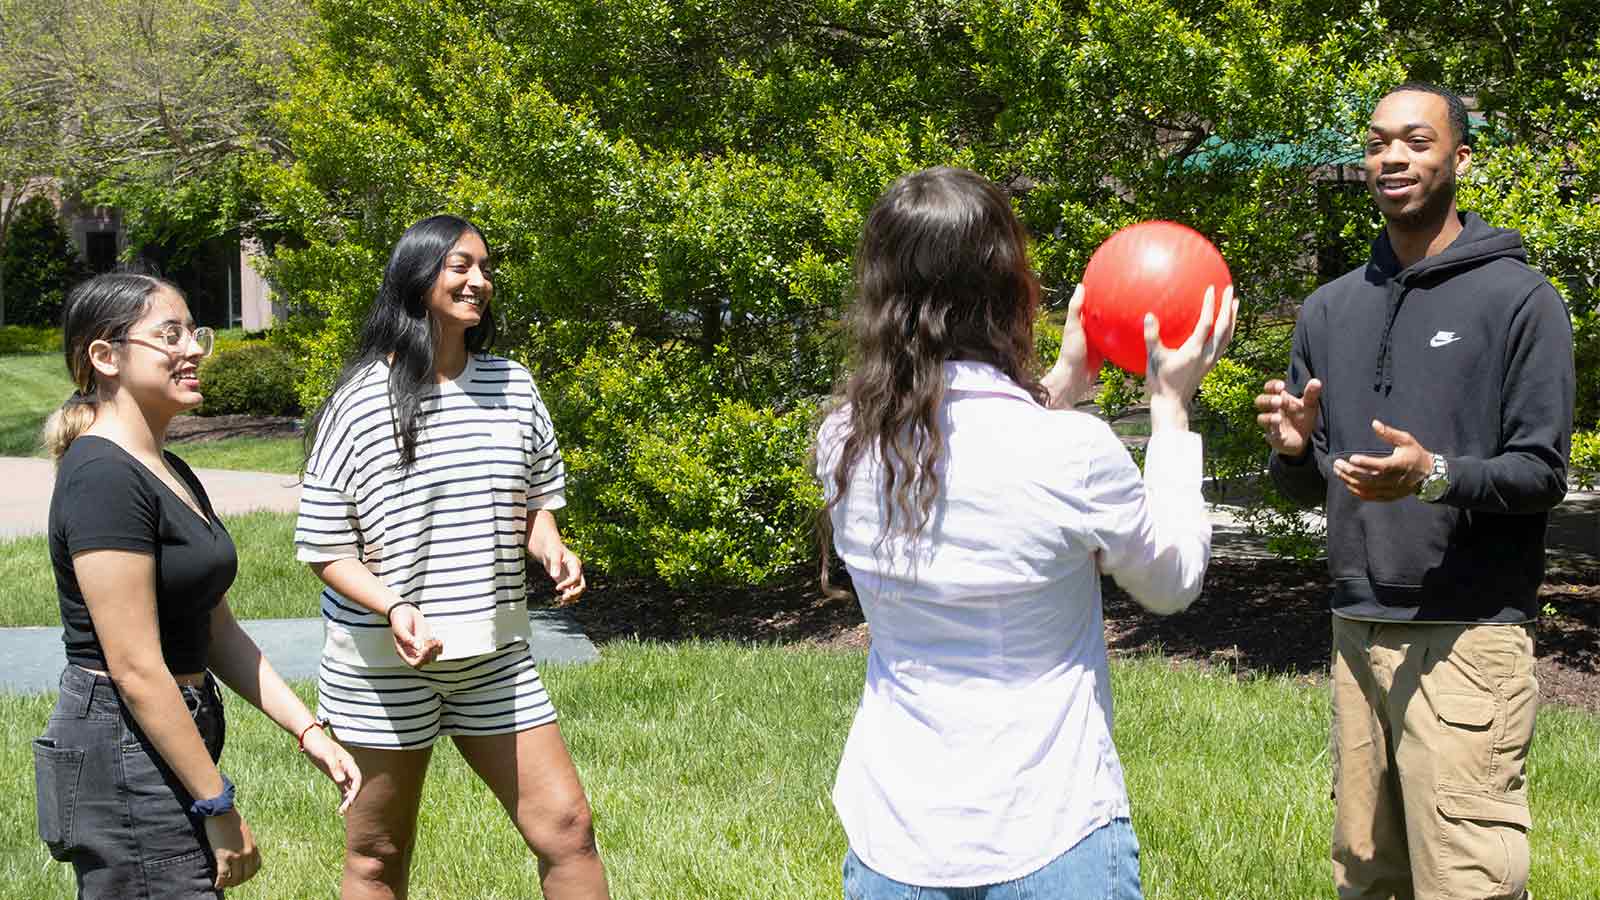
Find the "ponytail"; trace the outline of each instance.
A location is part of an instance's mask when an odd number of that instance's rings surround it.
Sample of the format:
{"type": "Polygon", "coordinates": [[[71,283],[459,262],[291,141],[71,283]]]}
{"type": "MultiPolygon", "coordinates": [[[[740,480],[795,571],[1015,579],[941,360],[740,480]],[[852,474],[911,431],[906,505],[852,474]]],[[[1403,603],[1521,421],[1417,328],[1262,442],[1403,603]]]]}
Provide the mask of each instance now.
{"type": "Polygon", "coordinates": [[[88,429],[95,419],[95,405],[93,399],[75,391],[61,406],[48,417],[41,431],[41,443],[57,464],[75,439],[88,429]]]}

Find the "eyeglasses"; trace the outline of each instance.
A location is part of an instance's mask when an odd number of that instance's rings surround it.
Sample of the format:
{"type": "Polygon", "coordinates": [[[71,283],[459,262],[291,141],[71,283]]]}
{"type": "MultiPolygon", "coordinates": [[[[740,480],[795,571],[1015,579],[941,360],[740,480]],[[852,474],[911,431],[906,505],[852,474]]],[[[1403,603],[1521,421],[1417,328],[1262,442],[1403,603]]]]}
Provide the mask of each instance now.
{"type": "MultiPolygon", "coordinates": [[[[215,331],[211,327],[203,326],[191,330],[176,322],[168,324],[154,334],[160,339],[161,344],[146,344],[168,352],[180,352],[186,348],[191,338],[199,346],[201,358],[210,356],[214,347],[215,331]]],[[[147,343],[130,337],[109,339],[110,342],[147,343]]]]}

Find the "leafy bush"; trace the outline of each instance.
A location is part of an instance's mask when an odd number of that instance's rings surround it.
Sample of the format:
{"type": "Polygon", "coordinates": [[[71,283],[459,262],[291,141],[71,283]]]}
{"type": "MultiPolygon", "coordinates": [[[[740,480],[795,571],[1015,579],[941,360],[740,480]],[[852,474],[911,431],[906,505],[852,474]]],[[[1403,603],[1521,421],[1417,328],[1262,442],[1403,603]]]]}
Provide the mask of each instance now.
{"type": "MultiPolygon", "coordinates": [[[[1431,5],[1398,28],[1366,3],[1307,18],[1303,3],[1181,4],[1168,0],[1002,3],[683,3],[619,0],[595,16],[588,4],[387,0],[321,0],[309,41],[266,117],[285,153],[246,160],[238,177],[273,252],[269,274],[281,300],[309,315],[289,333],[303,402],[319,402],[349,352],[394,240],[408,223],[439,210],[466,214],[485,229],[497,259],[495,307],[509,344],[550,378],[608,343],[611,325],[623,323],[714,392],[674,406],[660,424],[643,412],[622,418],[647,433],[693,408],[699,426],[734,399],[754,410],[791,410],[832,383],[841,351],[836,331],[863,214],[893,177],[930,164],[967,165],[1002,182],[1033,239],[1032,254],[1046,286],[1075,282],[1093,249],[1119,227],[1151,217],[1179,219],[1212,238],[1227,258],[1249,322],[1283,317],[1319,283],[1358,263],[1381,224],[1359,182],[1344,177],[1373,101],[1409,73],[1476,95],[1487,126],[1479,130],[1473,174],[1462,182],[1462,206],[1524,233],[1532,260],[1560,284],[1576,322],[1597,307],[1600,167],[1596,17],[1586,0],[1555,0],[1501,28],[1483,0],[1431,5]],[[555,322],[576,323],[553,354],[539,346],[555,322]],[[1459,35],[1462,52],[1440,56],[1429,34],[1459,35]],[[704,369],[718,346],[730,348],[714,383],[704,369]],[[1508,33],[1529,53],[1501,53],[1508,33]]],[[[1239,407],[1258,375],[1283,371],[1287,338],[1274,330],[1202,394],[1195,426],[1207,428],[1214,475],[1245,478],[1264,452],[1239,407]]],[[[1600,338],[1579,341],[1579,425],[1588,427],[1600,406],[1600,338]]],[[[1110,419],[1137,403],[1138,381],[1106,369],[1098,402],[1110,419]]],[[[637,474],[617,469],[626,486],[644,484],[637,474]]],[[[1047,363],[1052,333],[1039,335],[1047,363]]]]}
{"type": "Polygon", "coordinates": [[[1593,490],[1600,479],[1600,430],[1577,431],[1573,434],[1569,465],[1570,479],[1578,488],[1585,490],[1593,490]]]}
{"type": "Polygon", "coordinates": [[[806,461],[816,410],[807,404],[784,411],[760,408],[724,395],[718,365],[703,363],[696,352],[676,348],[650,349],[624,331],[587,354],[574,368],[549,381],[545,392],[568,468],[569,540],[590,564],[611,573],[657,577],[670,584],[756,584],[813,558],[812,523],[821,498],[806,461]]]}
{"type": "Polygon", "coordinates": [[[60,328],[42,326],[7,325],[0,327],[0,354],[6,354],[62,352],[60,328]]]}
{"type": "Polygon", "coordinates": [[[299,414],[300,407],[295,389],[295,368],[292,356],[268,342],[251,342],[217,352],[202,362],[199,373],[204,400],[197,412],[201,416],[232,414],[279,416],[299,414]]]}

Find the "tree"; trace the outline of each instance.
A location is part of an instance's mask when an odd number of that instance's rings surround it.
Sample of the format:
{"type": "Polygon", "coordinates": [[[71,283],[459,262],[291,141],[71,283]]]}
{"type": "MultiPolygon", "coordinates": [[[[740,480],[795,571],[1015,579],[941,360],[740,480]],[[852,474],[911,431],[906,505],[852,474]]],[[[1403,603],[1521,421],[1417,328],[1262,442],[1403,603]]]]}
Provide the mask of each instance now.
{"type": "Polygon", "coordinates": [[[280,154],[284,149],[263,113],[278,94],[290,48],[298,43],[310,10],[302,0],[0,0],[0,82],[17,113],[0,106],[0,140],[17,160],[10,164],[0,147],[0,164],[35,191],[43,181],[95,203],[120,209],[132,250],[160,241],[182,251],[249,223],[251,206],[238,173],[242,156],[280,154]]]}
{"type": "Polygon", "coordinates": [[[1597,17],[1579,0],[1551,0],[1521,20],[1494,15],[1488,0],[1391,8],[1375,1],[1311,4],[1303,0],[1033,0],[1025,4],[970,0],[623,0],[602,5],[556,0],[324,0],[271,119],[289,153],[279,161],[248,160],[244,177],[278,236],[271,277],[286,298],[323,316],[305,345],[304,402],[317,403],[351,344],[392,242],[409,222],[441,209],[465,214],[483,226],[500,258],[496,302],[511,348],[554,376],[605,346],[615,325],[665,349],[691,345],[721,368],[718,396],[764,409],[791,410],[825,393],[836,378],[852,251],[868,204],[895,176],[931,164],[969,165],[1007,187],[1031,232],[1049,303],[1062,307],[1093,248],[1118,227],[1147,218],[1176,218],[1207,234],[1224,252],[1245,305],[1233,362],[1201,397],[1217,474],[1259,471],[1266,448],[1247,428],[1250,389],[1285,366],[1291,311],[1321,281],[1361,259],[1381,224],[1355,175],[1358,135],[1377,96],[1409,75],[1433,75],[1479,100],[1492,122],[1480,145],[1479,174],[1463,198],[1499,222],[1524,226],[1534,260],[1560,279],[1579,324],[1593,321],[1597,231],[1597,17]],[[1497,42],[1508,28],[1528,55],[1505,54],[1497,42]]]}
{"type": "MultiPolygon", "coordinates": [[[[0,247],[7,242],[11,228],[28,199],[49,189],[60,167],[60,121],[56,113],[60,100],[57,83],[49,77],[39,78],[20,63],[28,34],[28,20],[34,8],[25,0],[0,0],[0,247]]],[[[7,269],[0,260],[0,325],[7,324],[7,269]]]]}
{"type": "Polygon", "coordinates": [[[62,305],[68,290],[89,273],[69,237],[61,227],[55,207],[48,198],[36,195],[21,203],[9,228],[4,244],[0,246],[0,269],[8,273],[9,311],[11,324],[46,326],[59,325],[62,305]]]}

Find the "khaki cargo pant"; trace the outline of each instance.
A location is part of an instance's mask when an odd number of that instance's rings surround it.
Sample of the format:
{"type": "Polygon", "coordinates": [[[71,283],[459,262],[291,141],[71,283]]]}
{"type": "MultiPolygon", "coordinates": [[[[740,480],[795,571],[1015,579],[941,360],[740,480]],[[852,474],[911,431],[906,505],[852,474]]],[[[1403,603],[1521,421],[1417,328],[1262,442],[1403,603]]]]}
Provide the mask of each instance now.
{"type": "Polygon", "coordinates": [[[1332,842],[1333,875],[1339,898],[1514,900],[1524,897],[1530,864],[1527,832],[1531,826],[1525,774],[1526,755],[1533,736],[1538,694],[1531,625],[1464,625],[1376,623],[1334,617],[1333,628],[1331,749],[1335,811],[1332,842]]]}

